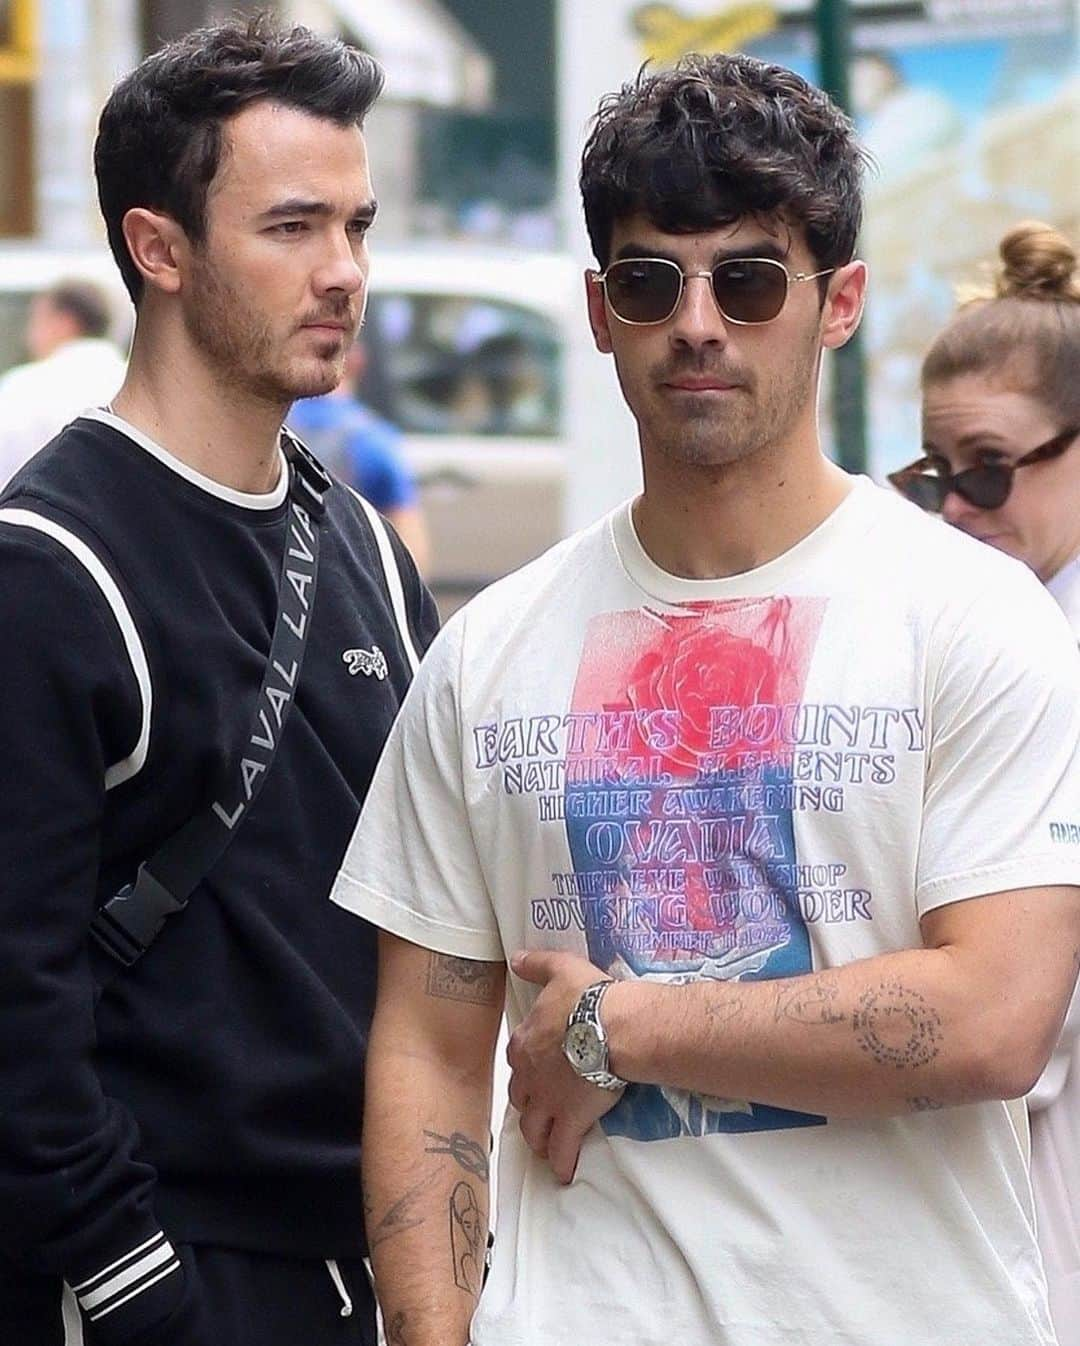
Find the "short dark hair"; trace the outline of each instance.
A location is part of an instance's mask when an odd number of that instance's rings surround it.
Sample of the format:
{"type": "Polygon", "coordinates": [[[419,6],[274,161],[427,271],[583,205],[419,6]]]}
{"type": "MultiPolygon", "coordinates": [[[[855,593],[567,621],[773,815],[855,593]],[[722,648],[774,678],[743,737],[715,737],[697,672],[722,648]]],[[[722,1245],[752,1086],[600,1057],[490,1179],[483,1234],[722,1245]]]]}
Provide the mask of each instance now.
{"type": "Polygon", "coordinates": [[[259,15],[249,20],[195,30],[150,55],[115,87],[101,114],[94,154],[99,200],[112,251],[132,299],[138,304],[144,286],[130,255],[121,229],[125,214],[134,207],[148,207],[172,216],[196,244],[205,238],[207,193],[220,164],[223,123],[254,102],[270,99],[346,126],[360,123],[382,90],[383,72],[372,57],[338,40],[321,36],[304,27],[278,28],[267,15],[259,15]]]}
{"type": "Polygon", "coordinates": [[[85,336],[99,338],[106,335],[110,326],[111,314],[104,292],[94,283],[76,278],[58,281],[41,294],[54,309],[68,315],[74,319],[85,336]]]}
{"type": "Polygon", "coordinates": [[[583,154],[580,181],[586,224],[595,256],[602,268],[608,265],[613,225],[619,220],[640,212],[666,233],[703,232],[750,216],[782,218],[789,226],[801,226],[818,268],[841,266],[852,259],[862,216],[862,176],[869,157],[856,140],[852,122],[828,96],[788,69],[743,55],[687,55],[670,69],[655,71],[643,66],[636,79],[603,99],[583,154]]]}

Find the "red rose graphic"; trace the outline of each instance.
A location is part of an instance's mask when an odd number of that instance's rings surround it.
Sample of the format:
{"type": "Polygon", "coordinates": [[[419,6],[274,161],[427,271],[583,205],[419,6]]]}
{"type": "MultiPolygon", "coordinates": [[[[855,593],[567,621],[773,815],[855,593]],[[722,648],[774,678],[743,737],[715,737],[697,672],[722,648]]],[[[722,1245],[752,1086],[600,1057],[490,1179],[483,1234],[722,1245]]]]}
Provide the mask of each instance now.
{"type": "Polygon", "coordinates": [[[725,618],[729,604],[712,604],[666,620],[667,626],[656,643],[631,669],[626,693],[629,704],[639,712],[662,710],[674,713],[676,741],[643,740],[642,753],[660,756],[677,775],[698,774],[703,758],[710,757],[721,763],[746,751],[763,752],[773,747],[759,736],[749,742],[741,732],[725,735],[721,744],[715,740],[714,712],[734,708],[739,712],[755,705],[776,706],[779,692],[781,650],[773,648],[778,624],[771,604],[760,605],[757,622],[738,622],[758,627],[750,634],[735,633],[725,618]]]}

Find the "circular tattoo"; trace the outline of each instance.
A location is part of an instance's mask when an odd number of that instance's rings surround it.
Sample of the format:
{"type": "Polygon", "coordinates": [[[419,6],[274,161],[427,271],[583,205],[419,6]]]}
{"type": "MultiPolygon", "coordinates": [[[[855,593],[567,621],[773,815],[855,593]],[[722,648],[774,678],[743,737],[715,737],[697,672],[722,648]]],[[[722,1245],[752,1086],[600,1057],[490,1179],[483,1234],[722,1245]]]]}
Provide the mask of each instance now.
{"type": "Polygon", "coordinates": [[[887,982],[863,994],[853,1020],[853,1026],[860,1046],[880,1063],[901,1069],[914,1069],[926,1065],[938,1055],[942,1033],[940,1016],[920,993],[897,982],[887,982]]]}

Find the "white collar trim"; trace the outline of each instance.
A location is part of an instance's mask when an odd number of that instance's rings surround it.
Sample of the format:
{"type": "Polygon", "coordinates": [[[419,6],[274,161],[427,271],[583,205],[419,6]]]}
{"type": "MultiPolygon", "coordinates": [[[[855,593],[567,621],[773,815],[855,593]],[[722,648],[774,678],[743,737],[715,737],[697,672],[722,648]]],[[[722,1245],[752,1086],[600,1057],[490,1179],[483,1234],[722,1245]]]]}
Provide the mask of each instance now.
{"type": "Polygon", "coordinates": [[[208,477],[177,458],[125,420],[102,408],[89,408],[81,414],[81,418],[102,423],[122,434],[179,476],[206,493],[234,505],[253,510],[272,510],[283,504],[288,492],[288,470],[284,455],[279,446],[279,482],[272,491],[267,493],[250,493],[238,491],[208,477]]]}

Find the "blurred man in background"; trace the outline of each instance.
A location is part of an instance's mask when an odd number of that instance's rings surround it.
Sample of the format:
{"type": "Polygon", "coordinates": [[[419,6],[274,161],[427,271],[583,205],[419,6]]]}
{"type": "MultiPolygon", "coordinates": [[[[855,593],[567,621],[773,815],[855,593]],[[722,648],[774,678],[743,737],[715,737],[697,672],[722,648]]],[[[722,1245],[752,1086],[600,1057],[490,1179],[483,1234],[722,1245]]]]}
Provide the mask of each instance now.
{"type": "Polygon", "coordinates": [[[345,373],[338,387],[324,396],[297,401],[289,414],[289,423],[326,468],[356,490],[381,512],[392,524],[411,553],[418,569],[424,574],[429,562],[429,544],[415,479],[402,453],[402,433],[389,421],[377,414],[356,396],[368,361],[363,343],[356,342],[346,358],[345,373]]]}
{"type": "Polygon", "coordinates": [[[97,285],[81,279],[65,279],[33,298],[29,311],[25,341],[31,362],[12,368],[0,380],[0,485],[5,484],[21,465],[85,408],[107,402],[124,381],[125,361],[113,343],[107,339],[111,316],[105,295],[97,285]]]}

